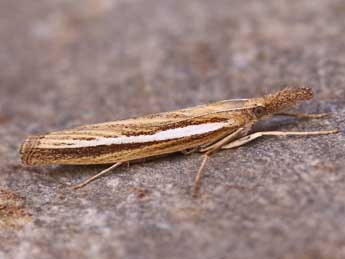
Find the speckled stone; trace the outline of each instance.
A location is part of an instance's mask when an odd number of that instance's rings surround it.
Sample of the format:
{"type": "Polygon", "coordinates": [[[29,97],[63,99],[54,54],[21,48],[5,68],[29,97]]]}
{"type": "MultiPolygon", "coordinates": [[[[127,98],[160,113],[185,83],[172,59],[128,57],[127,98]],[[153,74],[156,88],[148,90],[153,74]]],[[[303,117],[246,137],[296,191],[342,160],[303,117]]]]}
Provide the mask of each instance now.
{"type": "Polygon", "coordinates": [[[244,259],[259,258],[308,259],[345,258],[345,119],[345,5],[343,1],[307,0],[230,0],[192,0],[188,1],[134,0],[27,0],[23,1],[1,0],[0,6],[0,258],[28,259],[33,258],[150,258],[229,258],[244,259]],[[317,98],[300,106],[299,110],[305,112],[332,112],[333,116],[320,120],[275,119],[259,125],[257,129],[310,130],[341,128],[340,134],[320,137],[265,138],[234,150],[216,153],[208,164],[200,199],[193,199],[190,194],[193,179],[201,161],[200,155],[176,155],[122,168],[76,192],[69,187],[101,170],[105,166],[51,166],[26,168],[20,165],[18,149],[25,136],[81,125],[119,119],[142,114],[171,110],[222,99],[251,97],[278,90],[287,84],[307,84],[313,88],[317,98]]]}

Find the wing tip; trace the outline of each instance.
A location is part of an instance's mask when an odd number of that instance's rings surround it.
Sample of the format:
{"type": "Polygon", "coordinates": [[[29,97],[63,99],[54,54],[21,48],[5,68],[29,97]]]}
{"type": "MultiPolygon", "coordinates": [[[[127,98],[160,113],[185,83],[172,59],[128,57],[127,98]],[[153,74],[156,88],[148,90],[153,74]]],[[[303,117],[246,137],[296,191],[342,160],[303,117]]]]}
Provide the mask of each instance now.
{"type": "Polygon", "coordinates": [[[25,139],[20,148],[19,154],[20,152],[21,160],[23,165],[32,165],[36,164],[34,160],[32,159],[41,138],[41,136],[30,136],[26,139],[25,139]]]}

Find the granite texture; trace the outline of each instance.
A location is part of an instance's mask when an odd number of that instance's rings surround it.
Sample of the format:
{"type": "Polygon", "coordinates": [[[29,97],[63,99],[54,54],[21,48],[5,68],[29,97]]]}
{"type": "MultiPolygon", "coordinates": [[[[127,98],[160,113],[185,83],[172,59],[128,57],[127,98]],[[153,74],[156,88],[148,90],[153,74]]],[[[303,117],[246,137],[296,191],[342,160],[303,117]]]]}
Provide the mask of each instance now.
{"type": "Polygon", "coordinates": [[[345,133],[345,1],[321,0],[247,0],[214,0],[167,1],[155,0],[28,0],[22,1],[0,0],[0,258],[45,258],[244,258],[301,258],[345,258],[345,133]],[[201,161],[200,155],[176,155],[122,168],[79,191],[72,190],[70,185],[79,182],[106,167],[102,166],[40,166],[27,168],[20,165],[18,148],[26,136],[80,125],[119,119],[154,112],[166,111],[222,99],[257,96],[280,89],[287,84],[307,84],[313,88],[316,98],[300,106],[298,110],[305,112],[331,112],[334,116],[320,120],[296,120],[283,118],[264,123],[258,127],[264,129],[296,130],[341,129],[338,135],[304,138],[264,138],[237,149],[216,153],[209,162],[200,199],[191,198],[190,192],[194,177],[201,161]]]}

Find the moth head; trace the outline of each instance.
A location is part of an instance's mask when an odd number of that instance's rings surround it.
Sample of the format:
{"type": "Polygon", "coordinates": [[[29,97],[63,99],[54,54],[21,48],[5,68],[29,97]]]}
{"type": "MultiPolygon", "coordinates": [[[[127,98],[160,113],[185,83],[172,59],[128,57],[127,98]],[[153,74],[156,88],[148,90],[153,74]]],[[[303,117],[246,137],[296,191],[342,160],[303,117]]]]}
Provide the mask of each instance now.
{"type": "Polygon", "coordinates": [[[309,88],[286,88],[272,95],[268,95],[263,98],[265,110],[266,114],[273,114],[281,112],[296,105],[299,101],[303,101],[311,99],[313,97],[313,93],[311,89],[309,88]]]}

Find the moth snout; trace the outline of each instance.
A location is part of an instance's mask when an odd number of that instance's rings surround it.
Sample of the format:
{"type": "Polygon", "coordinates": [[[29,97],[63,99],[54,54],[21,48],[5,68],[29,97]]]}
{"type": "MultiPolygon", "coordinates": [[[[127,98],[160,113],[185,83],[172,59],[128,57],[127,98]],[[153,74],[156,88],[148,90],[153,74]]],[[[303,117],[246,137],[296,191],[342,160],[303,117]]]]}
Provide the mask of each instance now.
{"type": "Polygon", "coordinates": [[[267,108],[270,113],[274,113],[282,111],[293,106],[298,102],[301,101],[305,101],[310,99],[313,97],[313,93],[311,88],[303,87],[299,88],[287,88],[272,95],[268,96],[265,97],[266,105],[267,108]]]}

